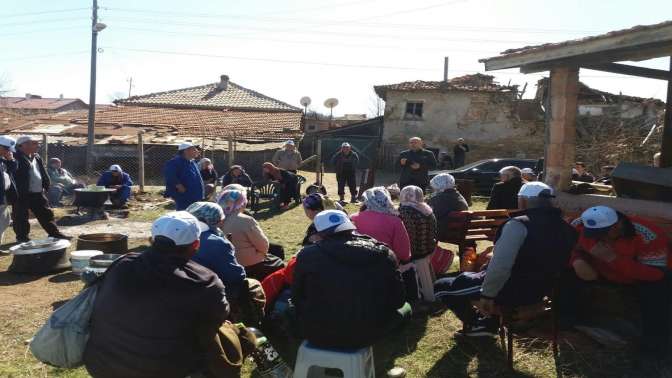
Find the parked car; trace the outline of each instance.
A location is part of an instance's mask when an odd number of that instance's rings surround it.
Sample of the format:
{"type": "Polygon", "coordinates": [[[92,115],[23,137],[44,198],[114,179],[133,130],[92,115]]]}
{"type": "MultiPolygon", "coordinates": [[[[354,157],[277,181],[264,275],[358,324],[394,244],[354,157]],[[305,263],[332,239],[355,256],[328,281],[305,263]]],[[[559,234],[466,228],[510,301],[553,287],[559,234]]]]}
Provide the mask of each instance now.
{"type": "Polygon", "coordinates": [[[526,168],[536,169],[538,160],[531,159],[495,158],[482,160],[472,163],[466,165],[454,170],[437,170],[429,172],[430,179],[436,175],[442,173],[449,173],[457,179],[473,180],[474,184],[474,191],[479,194],[484,195],[489,195],[493,185],[499,181],[499,171],[506,166],[515,166],[521,169],[526,168]]]}

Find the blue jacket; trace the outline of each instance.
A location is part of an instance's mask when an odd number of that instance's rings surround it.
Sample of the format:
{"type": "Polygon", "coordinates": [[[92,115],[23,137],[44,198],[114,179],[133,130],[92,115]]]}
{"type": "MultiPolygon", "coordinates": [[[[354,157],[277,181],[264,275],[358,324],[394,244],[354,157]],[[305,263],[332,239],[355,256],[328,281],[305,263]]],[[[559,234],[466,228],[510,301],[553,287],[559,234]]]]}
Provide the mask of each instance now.
{"type": "Polygon", "coordinates": [[[191,203],[199,201],[205,197],[204,188],[204,184],[198,166],[196,162],[187,160],[180,155],[177,155],[166,163],[164,167],[164,175],[166,182],[166,188],[165,195],[177,201],[185,201],[191,203]],[[181,184],[186,188],[186,192],[180,194],[176,188],[176,184],[181,184]]]}
{"type": "Polygon", "coordinates": [[[122,172],[121,176],[121,182],[116,183],[111,171],[105,171],[101,176],[97,182],[97,186],[105,186],[105,187],[113,185],[121,185],[131,187],[133,184],[132,180],[129,174],[122,172]]]}
{"type": "Polygon", "coordinates": [[[4,159],[0,159],[0,205],[7,205],[14,202],[17,196],[15,182],[14,184],[13,176],[17,169],[17,160],[9,161],[4,159]],[[10,179],[9,189],[5,190],[4,175],[1,173],[7,173],[10,179]]]}
{"type": "Polygon", "coordinates": [[[210,230],[202,233],[200,237],[200,248],[194,256],[192,260],[208,268],[217,274],[224,284],[227,298],[237,298],[243,285],[243,281],[246,277],[245,269],[237,261],[234,254],[234,247],[227,239],[210,230]]]}

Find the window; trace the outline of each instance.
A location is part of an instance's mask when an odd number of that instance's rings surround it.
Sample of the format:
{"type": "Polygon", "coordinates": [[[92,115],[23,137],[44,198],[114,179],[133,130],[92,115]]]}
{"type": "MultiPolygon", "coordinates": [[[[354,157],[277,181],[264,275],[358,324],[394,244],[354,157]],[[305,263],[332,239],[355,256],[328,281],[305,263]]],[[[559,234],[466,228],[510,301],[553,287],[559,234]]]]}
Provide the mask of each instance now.
{"type": "Polygon", "coordinates": [[[407,102],[406,107],[405,115],[404,118],[407,119],[422,119],[423,117],[423,102],[419,102],[415,101],[417,102],[407,102]]]}
{"type": "Polygon", "coordinates": [[[316,130],[316,126],[314,125],[308,125],[307,128],[308,131],[314,131],[316,130]]]}

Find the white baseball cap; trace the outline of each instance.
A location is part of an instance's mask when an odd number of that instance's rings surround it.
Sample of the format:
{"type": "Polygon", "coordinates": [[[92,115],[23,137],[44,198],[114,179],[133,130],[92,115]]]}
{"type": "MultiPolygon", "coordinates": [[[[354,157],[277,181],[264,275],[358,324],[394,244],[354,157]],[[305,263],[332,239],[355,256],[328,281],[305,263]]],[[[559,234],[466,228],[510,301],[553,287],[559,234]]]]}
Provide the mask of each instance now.
{"type": "Polygon", "coordinates": [[[296,143],[292,140],[288,140],[283,144],[286,145],[290,145],[294,146],[295,144],[296,143]]]}
{"type": "Polygon", "coordinates": [[[109,167],[109,171],[118,172],[123,172],[122,167],[121,169],[120,165],[114,164],[109,167]]]}
{"type": "Polygon", "coordinates": [[[521,173],[526,174],[535,174],[534,170],[531,168],[523,168],[522,170],[521,168],[521,173]]]}
{"type": "Polygon", "coordinates": [[[339,210],[326,210],[317,214],[317,215],[314,219],[314,223],[317,231],[320,232],[328,231],[330,233],[334,233],[343,231],[356,229],[356,227],[344,212],[339,210]]]}
{"type": "Polygon", "coordinates": [[[23,144],[24,143],[31,141],[39,142],[40,140],[36,137],[33,135],[22,135],[24,136],[20,136],[16,141],[16,145],[18,146],[23,144]]]}
{"type": "Polygon", "coordinates": [[[198,145],[196,145],[190,142],[185,142],[178,145],[178,151],[182,151],[192,147],[198,147],[198,145]]]}
{"type": "Polygon", "coordinates": [[[0,146],[2,146],[6,147],[12,152],[16,152],[15,149],[16,142],[13,138],[6,136],[0,136],[0,146]]]}
{"type": "Polygon", "coordinates": [[[351,147],[351,145],[347,142],[343,142],[341,146],[342,147],[351,147]]]}
{"type": "Polygon", "coordinates": [[[617,223],[619,218],[617,212],[612,208],[605,206],[595,206],[584,211],[581,216],[581,220],[584,226],[584,236],[591,238],[595,238],[600,236],[607,232],[613,225],[617,223]]]}
{"type": "Polygon", "coordinates": [[[543,182],[536,181],[524,184],[520,189],[518,193],[518,197],[533,198],[537,197],[542,198],[554,198],[554,192],[552,188],[543,182]]]}
{"type": "Polygon", "coordinates": [[[193,215],[185,211],[176,211],[164,215],[157,219],[152,225],[152,237],[162,236],[172,240],[176,246],[184,246],[192,244],[194,241],[199,240],[201,232],[208,230],[210,228],[203,223],[198,221],[193,215]]]}

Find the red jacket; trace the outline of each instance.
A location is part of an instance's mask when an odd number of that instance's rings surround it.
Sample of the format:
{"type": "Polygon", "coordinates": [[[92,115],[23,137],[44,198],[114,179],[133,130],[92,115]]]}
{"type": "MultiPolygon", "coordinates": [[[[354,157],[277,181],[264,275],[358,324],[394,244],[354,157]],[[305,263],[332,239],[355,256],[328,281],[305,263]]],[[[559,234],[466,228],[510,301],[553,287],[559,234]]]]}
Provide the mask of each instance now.
{"type": "Polygon", "coordinates": [[[263,289],[266,297],[266,303],[267,309],[270,308],[284,288],[291,287],[293,280],[294,270],[296,262],[296,258],[294,255],[288,262],[285,268],[276,271],[266,277],[261,283],[263,289]]]}
{"type": "Polygon", "coordinates": [[[662,279],[664,274],[660,268],[672,268],[672,258],[669,258],[669,240],[664,231],[651,222],[642,218],[628,217],[635,227],[636,235],[632,238],[621,238],[610,244],[617,256],[613,261],[607,262],[593,257],[589,252],[596,244],[596,240],[583,237],[583,224],[575,226],[580,233],[580,237],[572,257],[572,261],[579,259],[586,260],[602,277],[611,282],[628,284],[638,281],[656,281],[662,279]]]}

